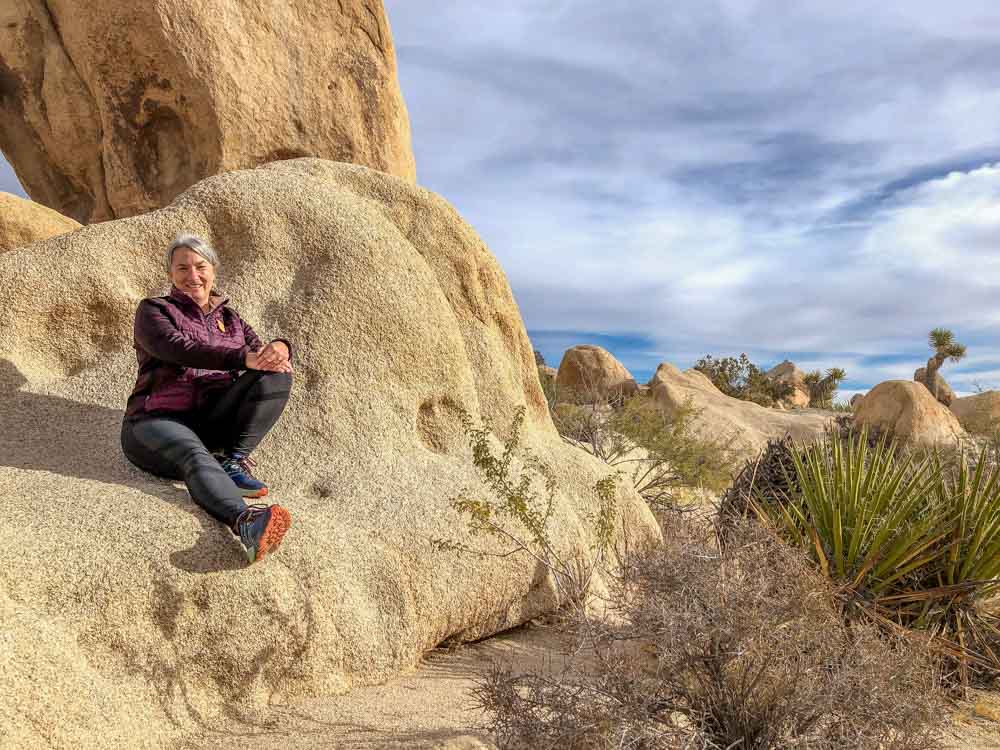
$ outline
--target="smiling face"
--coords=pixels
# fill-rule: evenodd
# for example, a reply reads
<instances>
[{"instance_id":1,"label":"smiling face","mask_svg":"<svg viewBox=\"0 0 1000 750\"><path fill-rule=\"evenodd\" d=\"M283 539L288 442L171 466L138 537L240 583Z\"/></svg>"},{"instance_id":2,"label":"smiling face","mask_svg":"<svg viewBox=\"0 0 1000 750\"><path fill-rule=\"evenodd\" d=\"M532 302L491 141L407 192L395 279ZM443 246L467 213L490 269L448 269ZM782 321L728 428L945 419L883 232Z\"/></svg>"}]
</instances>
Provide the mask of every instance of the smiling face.
<instances>
[{"instance_id":1,"label":"smiling face","mask_svg":"<svg viewBox=\"0 0 1000 750\"><path fill-rule=\"evenodd\" d=\"M171 260L171 266L170 275L173 285L193 299L202 308L207 306L215 278L215 270L211 263L188 247L181 246L174 251Z\"/></svg>"}]
</instances>

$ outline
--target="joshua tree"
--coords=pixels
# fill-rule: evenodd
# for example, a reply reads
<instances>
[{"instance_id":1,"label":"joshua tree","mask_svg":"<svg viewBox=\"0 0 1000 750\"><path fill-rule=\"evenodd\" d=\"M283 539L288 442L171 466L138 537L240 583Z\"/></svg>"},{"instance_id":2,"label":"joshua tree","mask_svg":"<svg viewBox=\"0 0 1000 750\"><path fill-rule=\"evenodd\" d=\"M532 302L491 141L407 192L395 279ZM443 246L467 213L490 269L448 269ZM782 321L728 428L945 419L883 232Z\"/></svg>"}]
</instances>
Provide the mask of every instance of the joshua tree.
<instances>
[{"instance_id":1,"label":"joshua tree","mask_svg":"<svg viewBox=\"0 0 1000 750\"><path fill-rule=\"evenodd\" d=\"M803 380L809 390L810 396L810 407L819 408L831 408L834 396L839 385L847 375L844 369L835 367L827 370L825 376L818 370L806 373Z\"/></svg>"},{"instance_id":2,"label":"joshua tree","mask_svg":"<svg viewBox=\"0 0 1000 750\"><path fill-rule=\"evenodd\" d=\"M929 335L929 344L935 353L927 362L924 381L925 386L929 389L936 399L938 399L938 383L937 372L947 359L957 363L966 355L966 347L956 342L952 331L942 328L934 328Z\"/></svg>"}]
</instances>

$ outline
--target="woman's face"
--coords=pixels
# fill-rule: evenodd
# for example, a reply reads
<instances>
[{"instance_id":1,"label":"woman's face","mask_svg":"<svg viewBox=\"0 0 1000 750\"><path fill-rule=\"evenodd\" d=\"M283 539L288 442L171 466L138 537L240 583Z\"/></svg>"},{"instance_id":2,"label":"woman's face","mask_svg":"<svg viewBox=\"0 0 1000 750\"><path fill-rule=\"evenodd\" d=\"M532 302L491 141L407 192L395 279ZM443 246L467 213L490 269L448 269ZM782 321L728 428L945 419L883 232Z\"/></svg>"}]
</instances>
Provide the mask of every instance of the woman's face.
<instances>
[{"instance_id":1,"label":"woman's face","mask_svg":"<svg viewBox=\"0 0 1000 750\"><path fill-rule=\"evenodd\" d=\"M215 277L215 269L206 259L189 248L185 247L179 247L173 252L170 273L172 284L193 299L201 307L207 305Z\"/></svg>"}]
</instances>

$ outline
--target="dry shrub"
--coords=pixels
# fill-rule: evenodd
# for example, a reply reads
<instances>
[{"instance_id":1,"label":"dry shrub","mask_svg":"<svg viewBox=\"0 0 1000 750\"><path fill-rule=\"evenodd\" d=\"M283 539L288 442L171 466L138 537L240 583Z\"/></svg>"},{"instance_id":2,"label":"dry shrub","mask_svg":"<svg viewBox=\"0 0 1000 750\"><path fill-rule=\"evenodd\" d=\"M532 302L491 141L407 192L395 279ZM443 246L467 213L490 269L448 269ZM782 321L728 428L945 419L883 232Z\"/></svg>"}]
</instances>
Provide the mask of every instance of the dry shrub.
<instances>
[{"instance_id":1,"label":"dry shrub","mask_svg":"<svg viewBox=\"0 0 1000 750\"><path fill-rule=\"evenodd\" d=\"M725 532L731 524L753 516L751 504L763 497L790 497L799 494L792 452L797 448L788 435L780 439L771 439L757 457L748 459L729 487L725 491L720 498L718 525Z\"/></svg>"},{"instance_id":2,"label":"dry shrub","mask_svg":"<svg viewBox=\"0 0 1000 750\"><path fill-rule=\"evenodd\" d=\"M579 652L563 670L516 673L497 667L480 684L476 695L489 717L500 748L683 748L726 749L801 748L888 748L899 750L934 746L935 729L943 714L941 693L928 655L912 641L887 639L879 630L863 623L845 624L834 589L796 552L759 527L742 523L734 528L725 557L720 554L710 523L678 517L664 529L667 542L651 556L632 560L614 598L622 619L617 626L591 620L579 623Z\"/></svg>"}]
</instances>

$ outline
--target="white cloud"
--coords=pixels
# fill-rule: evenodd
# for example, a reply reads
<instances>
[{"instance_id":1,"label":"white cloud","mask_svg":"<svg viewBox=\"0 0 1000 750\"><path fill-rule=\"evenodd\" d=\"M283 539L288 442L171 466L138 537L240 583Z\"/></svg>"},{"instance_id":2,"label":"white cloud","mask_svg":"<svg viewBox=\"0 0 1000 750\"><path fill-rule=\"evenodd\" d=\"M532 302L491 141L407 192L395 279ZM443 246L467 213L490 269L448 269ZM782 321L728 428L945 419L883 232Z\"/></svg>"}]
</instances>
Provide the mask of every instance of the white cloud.
<instances>
[{"instance_id":1,"label":"white cloud","mask_svg":"<svg viewBox=\"0 0 1000 750\"><path fill-rule=\"evenodd\" d=\"M926 332L944 324L970 344L970 356L948 371L966 391L974 377L1000 379L1000 356L994 364L988 352L1000 342L1000 252L1000 137L994 124L1000 119L1000 49L996 43L1000 6L993 2L912 0L904 6L856 1L783 5L751 0L606 3L593 0L491 3L462 0L387 0L403 90L410 112L420 182L450 199L484 238L507 271L529 329L597 331L638 336L682 367L704 354L746 353L772 363L791 353L808 370L842 365L857 384L911 375L926 358ZM11 189L11 175L0 162L0 189Z\"/></svg>"}]
</instances>

